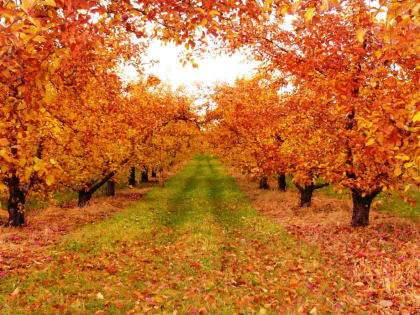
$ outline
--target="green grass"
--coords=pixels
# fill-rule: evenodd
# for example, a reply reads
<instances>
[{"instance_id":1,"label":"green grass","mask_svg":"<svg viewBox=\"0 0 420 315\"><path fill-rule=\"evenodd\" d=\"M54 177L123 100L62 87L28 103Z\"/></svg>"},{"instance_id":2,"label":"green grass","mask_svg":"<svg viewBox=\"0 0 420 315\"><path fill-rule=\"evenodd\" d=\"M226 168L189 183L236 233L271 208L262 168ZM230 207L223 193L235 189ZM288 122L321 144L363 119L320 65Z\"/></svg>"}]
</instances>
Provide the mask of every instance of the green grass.
<instances>
[{"instance_id":1,"label":"green grass","mask_svg":"<svg viewBox=\"0 0 420 315\"><path fill-rule=\"evenodd\" d=\"M417 200L417 202L414 206L407 202L401 199L398 194L394 193L387 192L383 192L376 197L375 201L381 201L381 205L379 205L378 210L383 211L387 211L403 217L409 218L415 221L418 221L420 217L420 189L413 189L408 192L409 197L414 200Z\"/></svg>"},{"instance_id":2,"label":"green grass","mask_svg":"<svg viewBox=\"0 0 420 315\"><path fill-rule=\"evenodd\" d=\"M175 309L181 314L197 312L204 309L210 313L225 314L259 312L273 314L295 314L300 306L309 312L316 304L320 313L329 309L334 310L338 290L343 290L341 280L332 268L325 268L321 258L315 250L289 237L279 225L260 215L253 209L248 199L238 188L227 174L219 161L205 156L197 156L182 172L170 179L164 188L154 187L148 195L125 211L105 221L87 226L69 236L50 252L52 262L40 261L20 276L13 275L3 278L0 284L0 314L22 314L28 311L40 314L62 313L93 314L101 309L110 314L131 312L138 313L146 312L171 314ZM20 294L9 295L19 287Z\"/></svg>"}]
</instances>

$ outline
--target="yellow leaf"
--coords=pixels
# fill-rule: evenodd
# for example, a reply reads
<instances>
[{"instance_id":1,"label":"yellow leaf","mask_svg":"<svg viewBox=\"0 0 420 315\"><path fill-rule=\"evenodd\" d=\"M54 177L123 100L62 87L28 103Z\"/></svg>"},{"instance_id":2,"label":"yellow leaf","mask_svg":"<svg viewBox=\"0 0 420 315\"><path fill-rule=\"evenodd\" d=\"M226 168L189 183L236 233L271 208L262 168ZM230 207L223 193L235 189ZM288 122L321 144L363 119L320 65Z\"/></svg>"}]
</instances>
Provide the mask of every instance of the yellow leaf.
<instances>
[{"instance_id":1,"label":"yellow leaf","mask_svg":"<svg viewBox=\"0 0 420 315\"><path fill-rule=\"evenodd\" d=\"M399 168L401 167L396 167L398 168L395 168L394 172L394 176L397 177L401 175L402 173L401 169Z\"/></svg>"},{"instance_id":2,"label":"yellow leaf","mask_svg":"<svg viewBox=\"0 0 420 315\"><path fill-rule=\"evenodd\" d=\"M314 14L315 10L315 8L309 8L306 12L304 16L305 17L305 21L307 22L311 20Z\"/></svg>"},{"instance_id":3,"label":"yellow leaf","mask_svg":"<svg viewBox=\"0 0 420 315\"><path fill-rule=\"evenodd\" d=\"M416 122L420 121L420 111L416 113L413 118L413 122Z\"/></svg>"},{"instance_id":4,"label":"yellow leaf","mask_svg":"<svg viewBox=\"0 0 420 315\"><path fill-rule=\"evenodd\" d=\"M24 167L26 164L26 160L24 159L22 159L19 161L19 165L22 167Z\"/></svg>"},{"instance_id":5,"label":"yellow leaf","mask_svg":"<svg viewBox=\"0 0 420 315\"><path fill-rule=\"evenodd\" d=\"M46 184L49 186L51 186L55 179L53 175L51 175L51 174L47 176L46 180Z\"/></svg>"},{"instance_id":6,"label":"yellow leaf","mask_svg":"<svg viewBox=\"0 0 420 315\"><path fill-rule=\"evenodd\" d=\"M45 5L52 6L56 7L54 6L56 6L55 0L43 0L41 3Z\"/></svg>"},{"instance_id":7,"label":"yellow leaf","mask_svg":"<svg viewBox=\"0 0 420 315\"><path fill-rule=\"evenodd\" d=\"M359 29L356 31L356 35L359 42L362 43L364 42L364 38L366 31L367 30Z\"/></svg>"},{"instance_id":8,"label":"yellow leaf","mask_svg":"<svg viewBox=\"0 0 420 315\"><path fill-rule=\"evenodd\" d=\"M7 162L11 162L12 160L7 153L6 150L2 149L1 151L0 149L0 157L4 159Z\"/></svg>"},{"instance_id":9,"label":"yellow leaf","mask_svg":"<svg viewBox=\"0 0 420 315\"><path fill-rule=\"evenodd\" d=\"M20 33L20 38L24 40L25 42L29 40L31 37L32 36L25 33Z\"/></svg>"},{"instance_id":10,"label":"yellow leaf","mask_svg":"<svg viewBox=\"0 0 420 315\"><path fill-rule=\"evenodd\" d=\"M25 33L31 34L32 35L36 35L38 34L40 30L39 31L39 27L35 26L31 26L25 29Z\"/></svg>"},{"instance_id":11,"label":"yellow leaf","mask_svg":"<svg viewBox=\"0 0 420 315\"><path fill-rule=\"evenodd\" d=\"M328 0L322 0L322 4L320 8L321 13L322 12L325 11L329 9L329 4Z\"/></svg>"},{"instance_id":12,"label":"yellow leaf","mask_svg":"<svg viewBox=\"0 0 420 315\"><path fill-rule=\"evenodd\" d=\"M216 16L217 14L217 16L221 15L219 11L215 10L211 10L210 12L209 10L209 15L212 16Z\"/></svg>"},{"instance_id":13,"label":"yellow leaf","mask_svg":"<svg viewBox=\"0 0 420 315\"><path fill-rule=\"evenodd\" d=\"M17 110L21 110L26 108L26 103L24 102L20 102L18 106L17 105Z\"/></svg>"},{"instance_id":14,"label":"yellow leaf","mask_svg":"<svg viewBox=\"0 0 420 315\"><path fill-rule=\"evenodd\" d=\"M288 6L284 6L281 10L281 15L284 16L286 15L284 14L286 14L288 10Z\"/></svg>"},{"instance_id":15,"label":"yellow leaf","mask_svg":"<svg viewBox=\"0 0 420 315\"><path fill-rule=\"evenodd\" d=\"M22 2L21 6L24 11L28 11L34 4L36 0L22 0Z\"/></svg>"},{"instance_id":16,"label":"yellow leaf","mask_svg":"<svg viewBox=\"0 0 420 315\"><path fill-rule=\"evenodd\" d=\"M201 24L200 22L201 26L206 26L208 21L207 20L205 17L201 22Z\"/></svg>"},{"instance_id":17,"label":"yellow leaf","mask_svg":"<svg viewBox=\"0 0 420 315\"><path fill-rule=\"evenodd\" d=\"M40 42L46 42L46 39L42 36L36 36L32 39L35 41Z\"/></svg>"},{"instance_id":18,"label":"yellow leaf","mask_svg":"<svg viewBox=\"0 0 420 315\"><path fill-rule=\"evenodd\" d=\"M400 154L396 156L396 159L400 159L401 160L406 161L410 160L409 156L408 156L404 154Z\"/></svg>"},{"instance_id":19,"label":"yellow leaf","mask_svg":"<svg viewBox=\"0 0 420 315\"><path fill-rule=\"evenodd\" d=\"M55 70L60 66L60 62L59 58L54 58L53 63L52 61L53 69Z\"/></svg>"},{"instance_id":20,"label":"yellow leaf","mask_svg":"<svg viewBox=\"0 0 420 315\"><path fill-rule=\"evenodd\" d=\"M404 164L404 168L407 168L405 169L415 166L415 163L413 162L409 162Z\"/></svg>"},{"instance_id":21,"label":"yellow leaf","mask_svg":"<svg viewBox=\"0 0 420 315\"><path fill-rule=\"evenodd\" d=\"M8 187L0 182L0 191L7 191L8 189Z\"/></svg>"},{"instance_id":22,"label":"yellow leaf","mask_svg":"<svg viewBox=\"0 0 420 315\"><path fill-rule=\"evenodd\" d=\"M368 140L366 144L366 146L369 146L374 144L375 143L375 139L373 138L372 138Z\"/></svg>"},{"instance_id":23,"label":"yellow leaf","mask_svg":"<svg viewBox=\"0 0 420 315\"><path fill-rule=\"evenodd\" d=\"M207 15L206 14L205 10L199 7L195 8L195 10L199 12L203 15Z\"/></svg>"},{"instance_id":24,"label":"yellow leaf","mask_svg":"<svg viewBox=\"0 0 420 315\"><path fill-rule=\"evenodd\" d=\"M263 10L268 11L266 10L270 10L270 7L271 3L275 0L269 0L265 1L263 6Z\"/></svg>"}]
</instances>

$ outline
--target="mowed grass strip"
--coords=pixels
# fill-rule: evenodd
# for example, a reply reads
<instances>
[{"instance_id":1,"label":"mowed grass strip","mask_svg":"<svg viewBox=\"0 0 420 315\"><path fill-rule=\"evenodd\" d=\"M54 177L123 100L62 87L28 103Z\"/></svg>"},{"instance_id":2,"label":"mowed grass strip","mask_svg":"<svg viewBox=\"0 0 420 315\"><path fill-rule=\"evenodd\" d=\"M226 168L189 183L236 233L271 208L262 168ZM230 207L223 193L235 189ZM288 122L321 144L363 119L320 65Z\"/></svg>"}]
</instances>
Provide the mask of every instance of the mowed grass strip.
<instances>
[{"instance_id":1,"label":"mowed grass strip","mask_svg":"<svg viewBox=\"0 0 420 315\"><path fill-rule=\"evenodd\" d=\"M346 289L335 269L325 265L317 252L289 237L281 227L260 215L252 208L248 199L237 187L232 178L228 176L219 161L206 156L197 156L182 171L167 182L166 187L155 187L146 197L123 212L102 222L90 225L72 234L51 252L51 257L47 261L37 262L23 275L3 278L0 284L0 314L36 313L43 314L59 313L92 314L146 313L191 314L205 313L230 314L237 313L286 314L300 312L311 312L315 314L343 312L352 310L351 289Z\"/></svg>"}]
</instances>

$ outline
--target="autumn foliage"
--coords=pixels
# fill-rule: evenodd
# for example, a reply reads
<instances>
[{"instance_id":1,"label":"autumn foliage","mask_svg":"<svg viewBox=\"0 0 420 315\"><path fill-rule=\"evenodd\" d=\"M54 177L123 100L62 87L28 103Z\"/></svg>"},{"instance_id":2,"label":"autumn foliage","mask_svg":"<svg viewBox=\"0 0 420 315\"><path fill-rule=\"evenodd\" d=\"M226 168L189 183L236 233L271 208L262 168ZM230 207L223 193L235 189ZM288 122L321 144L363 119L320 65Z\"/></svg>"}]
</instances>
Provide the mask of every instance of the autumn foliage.
<instances>
[{"instance_id":1,"label":"autumn foliage","mask_svg":"<svg viewBox=\"0 0 420 315\"><path fill-rule=\"evenodd\" d=\"M0 240L0 310L7 312L45 312L148 313L249 313L386 313L417 314L419 309L419 265L418 224L389 213L369 213L374 199L385 190L413 205L420 185L420 4L414 0L187 0L104 0L0 0L0 200L8 215ZM145 70L149 44L157 42L185 47L185 54L179 56L181 64L198 68L197 57L209 52L240 53L256 64L256 70L230 84L221 82L207 89L175 88ZM329 185L332 193L348 195L340 200L312 194ZM39 200L47 207L26 214L31 203ZM128 66L138 77L131 81L123 73ZM185 166L184 170L165 185L165 179ZM58 196L72 195L64 204L57 205ZM87 228L67 238L69 232L88 224ZM116 185L123 182L129 186L116 193ZM163 187L146 184L151 177ZM101 224L90 224L119 213ZM105 195L94 199L102 189L106 186ZM274 181L278 191L269 190ZM259 182L260 191L249 177Z\"/></svg>"},{"instance_id":2,"label":"autumn foliage","mask_svg":"<svg viewBox=\"0 0 420 315\"><path fill-rule=\"evenodd\" d=\"M260 73L252 78L238 80L234 86L219 86L211 99L218 108L208 114L211 132L206 134L218 148L221 157L262 178L276 174L283 189L285 174L290 174L301 193L301 205L310 205L312 191L329 183L350 189L354 203L353 225L367 225L370 203L379 192L388 189L402 192L419 183L418 38L419 6L413 1L394 2L380 1L378 7L361 1L271 1L239 2L230 0L180 2L175 6L172 1L111 1L105 4L95 1L24 0L0 2L1 42L0 86L1 96L0 156L1 160L0 191L8 199L9 223L16 226L24 223L24 206L28 197L48 197L54 192L69 189L79 192L79 205L84 206L97 189L120 174L126 174L134 168L162 170L194 151L193 139L200 137L200 118L193 110L193 99L179 91L173 91L158 80L143 78L133 85L127 85L118 74L120 64L133 64L141 72L142 57L149 40L158 39L183 44L192 51L205 50L209 38L217 38L224 48L233 51L244 46L250 57L260 62ZM189 54L186 61L195 62Z\"/></svg>"},{"instance_id":3,"label":"autumn foliage","mask_svg":"<svg viewBox=\"0 0 420 315\"><path fill-rule=\"evenodd\" d=\"M261 62L262 75L237 81L234 86L223 86L216 90L213 99L216 109L208 115L209 120L215 119L212 127L218 135L215 144L220 155L244 171L266 176L273 174L290 174L301 193L301 205L309 205L312 191L326 184L336 184L338 189L349 188L354 205L352 226L368 225L370 206L374 197L383 190L395 190L403 193L420 183L419 170L419 89L418 52L415 47L419 42L415 22L418 18L418 7L408 1L401 4L389 4L387 15L383 9L387 2L380 2L381 8L375 8L361 1L351 1L341 5L332 1L312 2L295 2L292 6L278 1L266 1L264 9L268 18L252 29L242 28L238 30L254 57ZM289 25L279 27L279 21L289 20ZM274 100L272 86L281 85L275 91Z\"/></svg>"},{"instance_id":4,"label":"autumn foliage","mask_svg":"<svg viewBox=\"0 0 420 315\"><path fill-rule=\"evenodd\" d=\"M186 30L204 24L205 15L210 20L214 13L194 9L191 5L173 10L168 2L160 2L157 6L150 3L137 4L124 1L116 1L103 5L93 1L24 0L24 1L0 1L1 54L0 75L1 102L0 155L1 160L0 193L8 199L9 223L16 226L24 224L24 207L28 198L45 198L58 191L71 189L79 192L79 205L84 206L95 191L105 183L128 168L152 165L156 168L163 168L179 159L185 152L186 138L193 136L198 128L190 99L179 91L175 92L152 78L141 80L133 86L128 85L117 75L119 64L132 64L140 68L141 56L147 43L147 39L158 38L179 43L191 40L192 34ZM156 23L154 32L146 32L147 23ZM184 10L187 15L185 20L179 20L176 15ZM135 37L145 41L133 43ZM169 137L164 133L171 127Z\"/></svg>"}]
</instances>

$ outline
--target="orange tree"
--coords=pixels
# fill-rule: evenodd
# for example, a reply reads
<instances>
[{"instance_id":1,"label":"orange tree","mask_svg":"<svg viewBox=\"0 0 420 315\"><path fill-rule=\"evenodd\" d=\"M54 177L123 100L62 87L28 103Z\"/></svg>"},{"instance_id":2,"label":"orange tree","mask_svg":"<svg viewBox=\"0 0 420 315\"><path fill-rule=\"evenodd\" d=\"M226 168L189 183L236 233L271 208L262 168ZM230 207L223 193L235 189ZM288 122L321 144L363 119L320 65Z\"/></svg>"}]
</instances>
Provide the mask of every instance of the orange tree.
<instances>
[{"instance_id":1,"label":"orange tree","mask_svg":"<svg viewBox=\"0 0 420 315\"><path fill-rule=\"evenodd\" d=\"M368 224L370 205L375 196L382 190L390 189L401 191L411 184L419 184L419 106L418 102L419 62L417 49L418 45L418 7L410 0L401 4L383 3L389 10L382 22L376 11L362 1L348 1L342 4L331 1L308 1L296 2L292 5L278 1L266 1L264 7L270 18L250 29L237 29L239 38L247 38L254 56L270 71L280 72L297 88L303 88L323 103L314 104L319 112L328 115L333 114L336 118L337 137L333 137L339 158L330 160L326 165L327 181L351 189L353 201L352 226L360 226ZM278 27L288 13L293 17L290 27ZM300 164L307 162L305 157ZM326 129L320 125L320 130Z\"/></svg>"},{"instance_id":2,"label":"orange tree","mask_svg":"<svg viewBox=\"0 0 420 315\"><path fill-rule=\"evenodd\" d=\"M53 85L52 81L63 73L60 69L61 62L72 58L72 52L69 48L71 42L73 51L77 51L85 46L84 42L89 34L89 30L85 27L81 27L77 19L84 19L84 14L63 17L56 9L54 1L45 1L35 6L29 1L16 2L12 1L2 1L0 14L2 19L0 40L2 61L0 70L1 108L0 114L2 123L1 134L2 140L1 159L1 190L8 193L9 223L16 226L23 224L24 220L23 208L27 194L32 190L42 193L53 183L56 172L60 170L53 157L51 147L54 143L54 139L60 128L60 122L49 114L49 110L57 90ZM61 24L61 28L56 27ZM64 28L64 19L66 23Z\"/></svg>"},{"instance_id":3,"label":"orange tree","mask_svg":"<svg viewBox=\"0 0 420 315\"><path fill-rule=\"evenodd\" d=\"M236 81L234 87L227 84L216 87L212 100L216 105L216 109L208 112L207 118L212 124L211 131L216 134L211 136L214 145L217 149L218 154L225 161L238 166L242 172L250 173L262 179L260 188L267 188L267 176L278 173L280 180L280 188L285 190L285 166L281 158L279 148L284 141L280 123L276 124L273 119L277 121L282 115L277 92L278 87L270 82L269 78L261 74L248 79L241 79Z\"/></svg>"},{"instance_id":4,"label":"orange tree","mask_svg":"<svg viewBox=\"0 0 420 315\"><path fill-rule=\"evenodd\" d=\"M310 206L312 197L313 191L328 185L332 174L336 174L340 170L333 167L343 162L342 153L342 148L337 145L338 130L337 125L337 117L329 109L329 103L311 91L302 87L282 96L282 106L287 111L282 123L287 126L284 130L284 142L282 146L283 159L286 166L287 173L291 175L292 179L300 193L300 206Z\"/></svg>"},{"instance_id":5,"label":"orange tree","mask_svg":"<svg viewBox=\"0 0 420 315\"><path fill-rule=\"evenodd\" d=\"M173 158L185 151L182 147L186 137L190 136L189 127L192 126L196 129L195 115L192 111L191 100L168 89L164 90L155 86L150 87L150 81L141 81L127 91L128 95L123 97L122 94L113 92L111 87L107 87L114 75L110 77L103 73L101 86L96 86L97 93L92 95L93 86L86 84L78 89L79 93L91 94L83 98L88 103L79 105L78 112L83 113L90 113L72 124L68 139L63 136L59 140L62 144L57 158L59 163L66 171L59 186L78 191L79 195L79 206L85 206L97 190L107 182L114 183L116 175L124 175L135 166L149 166L154 164L156 154L160 157L159 161L168 163L172 160L167 158L162 161L162 155L168 155ZM156 147L156 142L163 142L171 144ZM184 134L179 133L178 129L184 125L185 129ZM93 81L94 87L97 83L96 77Z\"/></svg>"},{"instance_id":6,"label":"orange tree","mask_svg":"<svg viewBox=\"0 0 420 315\"><path fill-rule=\"evenodd\" d=\"M198 116L195 112L193 99L180 90L173 91L170 87L156 82L152 88L147 89L147 86L137 85L130 92L131 96L129 102L136 105L137 109L134 117L138 118L140 113L145 116L143 121L149 121L147 127L142 129L142 134L137 134L136 148L134 152L134 158L129 162L134 166L140 166L145 173L149 170L160 171L165 170L184 159L188 159L195 151L197 138L200 134L201 123Z\"/></svg>"},{"instance_id":7,"label":"orange tree","mask_svg":"<svg viewBox=\"0 0 420 315\"><path fill-rule=\"evenodd\" d=\"M313 191L328 184L327 178L340 170L327 166L334 160L337 165L341 155L340 148L336 146L337 130L337 121L333 113L328 111L328 102L321 102L308 90L302 88L289 93L279 94L278 85L271 83L274 78L258 75L250 79L237 80L234 86L225 85L217 88L212 98L217 105L216 109L208 112L208 120L214 122L210 132L210 140L216 148L216 153L227 163L235 165L243 172L251 173L257 176L267 176L274 173L279 175L279 189L285 190L285 173L290 174L301 195L300 206L310 206ZM326 104L324 110L320 110L320 104ZM324 183L318 183L320 179L324 179Z\"/></svg>"},{"instance_id":8,"label":"orange tree","mask_svg":"<svg viewBox=\"0 0 420 315\"><path fill-rule=\"evenodd\" d=\"M85 132L80 133L79 123L85 123L83 131L92 130L95 126L93 113L106 101L120 93L120 80L110 72L117 66L117 60L135 54L136 48L127 47L127 37L98 32L102 21L89 22L91 16L84 6L78 7L70 3L62 4L51 1L2 1L2 19L0 40L2 44L2 62L0 74L0 86L2 90L2 107L0 113L2 120L1 137L2 141L1 158L1 190L8 193L9 224L16 226L24 223L24 205L27 197L30 193L43 197L54 191L71 169L66 169L66 163L57 163L62 156L57 156L58 151L63 153L68 157L80 148L69 144L65 151L60 150L64 139L87 138ZM83 86L87 86L98 92L105 90L99 81L100 76L108 78L108 88L105 94L88 93ZM91 160L85 160L85 168L89 167Z\"/></svg>"},{"instance_id":9,"label":"orange tree","mask_svg":"<svg viewBox=\"0 0 420 315\"><path fill-rule=\"evenodd\" d=\"M119 106L118 99L113 105L110 97L119 93L120 83L111 74L116 62L141 60L135 46L141 46L144 41L131 45L129 41L133 35L143 39L154 38L186 44L193 49L197 43L204 43L207 35L229 38L231 24L246 23L246 19L257 15L260 9L257 5L241 4L231 0L221 1L194 1L174 3L170 1L113 1L105 2L74 0L69 1L57 0L1 0L0 5L0 53L1 57L0 70L1 109L0 144L1 181L0 192L8 195L9 223L16 226L24 223L24 206L27 195L32 192L44 195L54 189L65 168L54 159L56 139L63 136L73 128L72 124L78 125L73 135L77 138L76 133L83 134L83 139L76 140L77 144L67 146L71 150L85 150L80 144L104 145L94 133L95 127L105 134L112 129L121 130L126 122L121 125L109 124L94 122L94 118L100 117L97 111L103 102L108 110ZM104 99L99 95L85 99L87 92L77 90L83 81L92 89L101 85L93 82L102 74L116 84L104 93ZM82 153L78 160L87 162L85 167L78 165L76 169L88 169L98 158L86 159ZM76 103L84 108L85 112L75 111L70 101L82 96ZM94 106L95 115L89 116L90 105ZM115 164L119 158L111 156L108 161ZM81 128L81 121L92 124ZM74 117L74 112L87 116ZM56 98L63 105L60 110ZM103 85L99 90L104 91Z\"/></svg>"}]
</instances>

